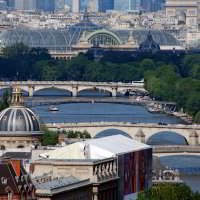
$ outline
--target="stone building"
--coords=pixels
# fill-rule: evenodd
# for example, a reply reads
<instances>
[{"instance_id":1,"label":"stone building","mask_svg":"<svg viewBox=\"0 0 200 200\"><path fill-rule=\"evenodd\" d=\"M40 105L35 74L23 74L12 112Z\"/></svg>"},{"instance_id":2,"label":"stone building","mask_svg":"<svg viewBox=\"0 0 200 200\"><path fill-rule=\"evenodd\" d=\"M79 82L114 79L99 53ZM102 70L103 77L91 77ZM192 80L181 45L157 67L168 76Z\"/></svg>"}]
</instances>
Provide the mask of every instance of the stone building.
<instances>
[{"instance_id":1,"label":"stone building","mask_svg":"<svg viewBox=\"0 0 200 200\"><path fill-rule=\"evenodd\" d=\"M40 130L40 125L37 117L34 113L33 111L28 108L24 107L24 105L22 97L22 93L18 87L14 87L12 91L11 107L10 105L10 107L3 110L0 114L0 147L1 149L10 148L21 148L28 147L31 145L39 145L40 143L41 137L43 134Z\"/></svg>"},{"instance_id":2,"label":"stone building","mask_svg":"<svg viewBox=\"0 0 200 200\"><path fill-rule=\"evenodd\" d=\"M190 26L197 25L197 21L198 7L198 0L166 0L166 6L165 4L166 10L166 15L170 17L180 17L180 12L181 14L181 15L186 17L186 22L185 20L186 25Z\"/></svg>"},{"instance_id":3,"label":"stone building","mask_svg":"<svg viewBox=\"0 0 200 200\"><path fill-rule=\"evenodd\" d=\"M54 181L55 179L62 180L67 177L75 177L77 180L74 186L79 184L80 181L84 181L84 186L89 195L92 195L86 200L105 200L128 199L135 200L138 192L151 187L152 176L151 178L152 170L152 151L151 147L147 145L121 135L115 135L101 138L82 141L51 151L41 154L39 159L32 162L32 174L36 182L43 184L45 181L44 188L37 184L36 196L44 196L47 191L46 196L52 199L53 189L51 191L49 185L54 183L49 182L49 178ZM78 191L81 193L76 193L68 199L82 199L85 194L83 191ZM71 186L67 181L66 185L65 197L69 196L68 190ZM54 195L59 195L59 191L57 194ZM55 187L55 191L58 191Z\"/></svg>"}]
</instances>

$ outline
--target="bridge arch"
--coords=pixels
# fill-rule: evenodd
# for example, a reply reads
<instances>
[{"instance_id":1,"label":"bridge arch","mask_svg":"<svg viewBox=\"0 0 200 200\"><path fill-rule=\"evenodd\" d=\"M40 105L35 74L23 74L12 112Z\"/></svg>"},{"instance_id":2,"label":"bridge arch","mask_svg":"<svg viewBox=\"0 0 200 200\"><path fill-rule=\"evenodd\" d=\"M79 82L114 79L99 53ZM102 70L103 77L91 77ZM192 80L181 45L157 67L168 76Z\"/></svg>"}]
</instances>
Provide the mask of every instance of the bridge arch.
<instances>
[{"instance_id":1,"label":"bridge arch","mask_svg":"<svg viewBox=\"0 0 200 200\"><path fill-rule=\"evenodd\" d=\"M97 138L109 136L116 135L120 134L127 137L132 138L129 134L124 131L122 131L118 129L110 128L112 129L107 129L103 131L98 132L95 136L94 138Z\"/></svg>"},{"instance_id":2,"label":"bridge arch","mask_svg":"<svg viewBox=\"0 0 200 200\"><path fill-rule=\"evenodd\" d=\"M188 145L189 143L186 138L182 135L178 133L169 131L162 131L151 135L148 139L146 137L146 143L150 145Z\"/></svg>"},{"instance_id":3,"label":"bridge arch","mask_svg":"<svg viewBox=\"0 0 200 200\"><path fill-rule=\"evenodd\" d=\"M147 92L145 89L141 88L133 88L135 89L131 88L118 88L117 92L131 91L145 92Z\"/></svg>"},{"instance_id":4,"label":"bridge arch","mask_svg":"<svg viewBox=\"0 0 200 200\"><path fill-rule=\"evenodd\" d=\"M90 134L93 139L97 134L97 133L110 129L116 129L125 132L131 136L132 138L142 142L147 142L150 137L160 132L165 132L163 131L171 132L175 135L178 134L184 137L188 144L193 145L198 145L199 143L200 129L199 127L190 127L182 125L161 125L163 126L156 124L132 124L124 122L110 122L112 123L106 122L100 122L96 123L80 124L75 123L68 126L63 126L64 130L84 131L85 130Z\"/></svg>"},{"instance_id":5,"label":"bridge arch","mask_svg":"<svg viewBox=\"0 0 200 200\"><path fill-rule=\"evenodd\" d=\"M95 86L87 86L83 87L79 87L77 92L79 93L80 92L86 90L95 90L106 91L112 93L112 88L107 88Z\"/></svg>"},{"instance_id":6,"label":"bridge arch","mask_svg":"<svg viewBox=\"0 0 200 200\"><path fill-rule=\"evenodd\" d=\"M34 89L34 93L39 91L42 90L52 89L59 90L65 90L71 93L72 93L72 89L68 87L59 86L55 86L51 85L53 86L43 86L39 87L41 86L36 86Z\"/></svg>"}]
</instances>

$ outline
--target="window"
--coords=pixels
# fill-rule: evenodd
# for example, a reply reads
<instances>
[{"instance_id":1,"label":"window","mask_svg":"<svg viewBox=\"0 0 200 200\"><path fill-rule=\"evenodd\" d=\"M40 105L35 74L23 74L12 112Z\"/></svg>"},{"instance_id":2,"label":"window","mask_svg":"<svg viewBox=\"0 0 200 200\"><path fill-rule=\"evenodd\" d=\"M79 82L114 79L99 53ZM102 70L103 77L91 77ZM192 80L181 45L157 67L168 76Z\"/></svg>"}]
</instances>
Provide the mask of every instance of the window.
<instances>
[{"instance_id":1,"label":"window","mask_svg":"<svg viewBox=\"0 0 200 200\"><path fill-rule=\"evenodd\" d=\"M12 192L8 192L8 200L12 200Z\"/></svg>"},{"instance_id":2,"label":"window","mask_svg":"<svg viewBox=\"0 0 200 200\"><path fill-rule=\"evenodd\" d=\"M7 184L7 178L6 177L2 177L1 179L1 183L4 185Z\"/></svg>"},{"instance_id":3,"label":"window","mask_svg":"<svg viewBox=\"0 0 200 200\"><path fill-rule=\"evenodd\" d=\"M19 116L18 119L21 120L22 118L22 116Z\"/></svg>"}]
</instances>

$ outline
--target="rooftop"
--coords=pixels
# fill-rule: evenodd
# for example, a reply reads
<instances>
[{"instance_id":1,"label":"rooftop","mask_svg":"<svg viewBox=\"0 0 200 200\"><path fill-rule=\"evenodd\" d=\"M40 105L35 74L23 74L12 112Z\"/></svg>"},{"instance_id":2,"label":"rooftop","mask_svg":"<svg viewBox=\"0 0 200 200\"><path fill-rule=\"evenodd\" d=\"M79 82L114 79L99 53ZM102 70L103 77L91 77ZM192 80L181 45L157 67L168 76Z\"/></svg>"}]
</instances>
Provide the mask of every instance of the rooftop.
<instances>
[{"instance_id":1,"label":"rooftop","mask_svg":"<svg viewBox=\"0 0 200 200\"><path fill-rule=\"evenodd\" d=\"M48 152L40 155L42 158L53 159L59 159L57 160L63 159L67 160L71 159L72 161L75 160L92 160L90 159L97 160L104 159L108 158L115 157L120 154L133 151L138 151L138 150L151 148L151 147L145 144L139 142L130 138L126 137L122 135L114 135L112 136L111 136L100 138L79 142L51 151Z\"/></svg>"}]
</instances>

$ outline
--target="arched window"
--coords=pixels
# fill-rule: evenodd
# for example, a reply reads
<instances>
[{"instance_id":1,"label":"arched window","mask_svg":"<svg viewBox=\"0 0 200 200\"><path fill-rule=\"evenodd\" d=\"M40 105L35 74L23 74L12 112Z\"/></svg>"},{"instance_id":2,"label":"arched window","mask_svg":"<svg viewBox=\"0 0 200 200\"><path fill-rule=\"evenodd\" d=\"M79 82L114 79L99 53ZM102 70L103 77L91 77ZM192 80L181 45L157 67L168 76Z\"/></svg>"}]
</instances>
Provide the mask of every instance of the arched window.
<instances>
[{"instance_id":1,"label":"arched window","mask_svg":"<svg viewBox=\"0 0 200 200\"><path fill-rule=\"evenodd\" d=\"M110 35L107 33L100 33L96 34L89 38L88 42L94 46L104 45L107 46L112 46L119 45L119 43L115 37L111 35Z\"/></svg>"},{"instance_id":2,"label":"arched window","mask_svg":"<svg viewBox=\"0 0 200 200\"><path fill-rule=\"evenodd\" d=\"M1 150L5 150L5 146L3 145L1 145L0 148Z\"/></svg>"}]
</instances>

